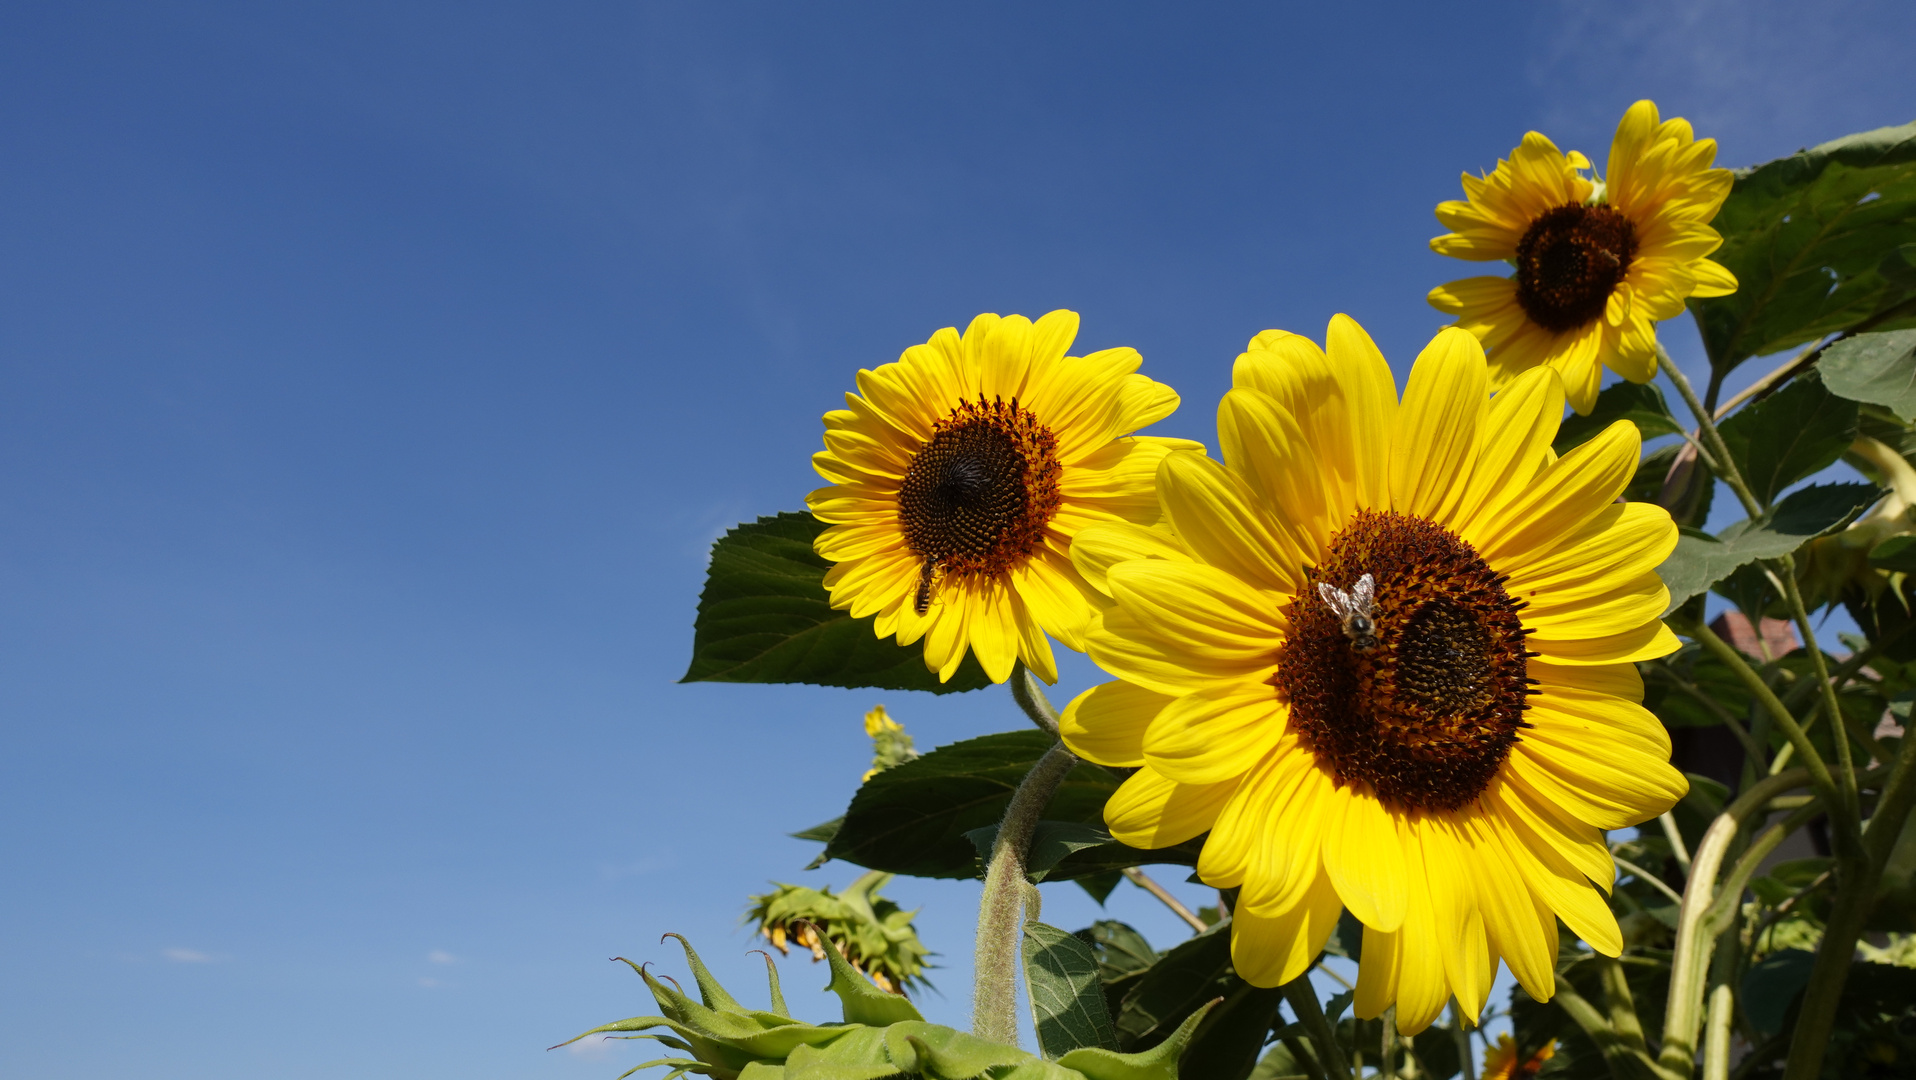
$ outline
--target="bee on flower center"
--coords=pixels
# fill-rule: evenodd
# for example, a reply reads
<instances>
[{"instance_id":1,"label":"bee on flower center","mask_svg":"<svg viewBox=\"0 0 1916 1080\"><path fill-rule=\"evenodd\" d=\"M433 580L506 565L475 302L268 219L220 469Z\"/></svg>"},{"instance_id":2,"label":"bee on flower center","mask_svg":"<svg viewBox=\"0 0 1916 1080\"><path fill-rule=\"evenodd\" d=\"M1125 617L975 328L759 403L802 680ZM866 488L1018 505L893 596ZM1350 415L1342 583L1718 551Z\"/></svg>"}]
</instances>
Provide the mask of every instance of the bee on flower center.
<instances>
[{"instance_id":1,"label":"bee on flower center","mask_svg":"<svg viewBox=\"0 0 1916 1080\"><path fill-rule=\"evenodd\" d=\"M1339 619L1342 630L1356 652L1369 653L1377 647L1376 629L1373 617L1375 606L1375 582L1372 574L1364 573L1347 592L1326 582L1318 582L1317 587L1320 598Z\"/></svg>"}]
</instances>

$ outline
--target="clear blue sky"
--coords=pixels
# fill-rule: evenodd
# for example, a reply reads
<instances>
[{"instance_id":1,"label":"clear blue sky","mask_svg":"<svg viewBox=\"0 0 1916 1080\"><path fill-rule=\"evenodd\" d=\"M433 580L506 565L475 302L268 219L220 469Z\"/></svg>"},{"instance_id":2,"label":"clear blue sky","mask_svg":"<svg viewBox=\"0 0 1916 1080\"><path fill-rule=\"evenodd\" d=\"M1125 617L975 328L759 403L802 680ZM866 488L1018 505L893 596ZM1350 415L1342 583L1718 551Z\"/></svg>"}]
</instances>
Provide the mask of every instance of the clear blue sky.
<instances>
[{"instance_id":1,"label":"clear blue sky","mask_svg":"<svg viewBox=\"0 0 1916 1080\"><path fill-rule=\"evenodd\" d=\"M0 1068L8 1078L614 1077L650 1044L547 1054L542 1048L594 1023L647 1010L640 982L607 956L671 958L658 933L686 932L726 976L758 992L737 912L767 878L844 885L847 866L801 874L814 849L781 834L838 814L866 761L859 714L882 699L926 747L1019 723L1002 692L947 698L792 687L679 686L707 544L735 520L802 505L820 425L854 373L978 312L1081 311L1084 348L1133 344L1186 405L1162 431L1206 439L1235 352L1266 326L1318 333L1334 311L1356 315L1401 371L1440 322L1424 292L1470 269L1429 254L1433 206L1536 127L1599 158L1625 105L1647 95L1720 140L1725 164L1754 163L1839 134L1916 117L1907 53L1916 13L1906 2L1259 6L778 4L418 4L10 4L0 19ZM942 961L934 1019L966 1013L972 883L898 883ZM1176 926L1128 887L1111 908L1169 942ZM795 1006L823 1017L822 971L787 962ZM1051 922L1078 926L1095 910L1072 886L1048 889ZM1680 357L1697 355L1691 330L1665 329ZM1067 668L1065 693L1095 678L1083 662Z\"/></svg>"}]
</instances>

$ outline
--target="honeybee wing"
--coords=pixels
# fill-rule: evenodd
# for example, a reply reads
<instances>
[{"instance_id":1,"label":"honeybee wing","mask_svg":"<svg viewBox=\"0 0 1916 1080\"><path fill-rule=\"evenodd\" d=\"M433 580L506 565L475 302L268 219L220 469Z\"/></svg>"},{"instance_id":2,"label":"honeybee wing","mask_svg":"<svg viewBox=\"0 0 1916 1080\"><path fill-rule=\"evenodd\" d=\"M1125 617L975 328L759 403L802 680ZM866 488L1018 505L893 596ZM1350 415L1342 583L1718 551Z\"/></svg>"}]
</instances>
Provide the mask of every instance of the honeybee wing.
<instances>
[{"instance_id":1,"label":"honeybee wing","mask_svg":"<svg viewBox=\"0 0 1916 1080\"><path fill-rule=\"evenodd\" d=\"M1352 612L1350 596L1343 591L1325 582L1318 582L1317 589L1321 600L1341 619L1348 616Z\"/></svg>"},{"instance_id":2,"label":"honeybee wing","mask_svg":"<svg viewBox=\"0 0 1916 1080\"><path fill-rule=\"evenodd\" d=\"M1373 609L1375 584L1373 575L1367 572L1355 582L1350 594L1350 607L1356 613L1368 616Z\"/></svg>"}]
</instances>

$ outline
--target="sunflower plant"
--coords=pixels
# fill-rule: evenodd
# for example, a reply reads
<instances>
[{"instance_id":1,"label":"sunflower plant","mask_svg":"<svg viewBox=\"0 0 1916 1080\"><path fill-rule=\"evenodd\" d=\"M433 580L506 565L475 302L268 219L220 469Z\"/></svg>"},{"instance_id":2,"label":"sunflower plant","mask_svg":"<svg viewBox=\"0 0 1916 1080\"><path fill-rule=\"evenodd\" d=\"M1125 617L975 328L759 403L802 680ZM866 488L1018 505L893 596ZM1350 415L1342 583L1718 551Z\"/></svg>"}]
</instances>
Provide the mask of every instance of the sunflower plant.
<instances>
[{"instance_id":1,"label":"sunflower plant","mask_svg":"<svg viewBox=\"0 0 1916 1080\"><path fill-rule=\"evenodd\" d=\"M714 545L686 681L789 683L947 694L1007 685L1016 723L922 753L882 706L865 717L876 755L840 817L794 834L867 872L847 890L788 884L755 899L749 920L782 952L794 941L830 963L844 1018L819 1025L792 1019L772 971L768 1009L741 1006L686 948L697 998L640 971L660 1009L586 1034L657 1039L674 1053L647 1065L728 1080L1037 1077L1097 1080L1598 1077L1638 1080L1916 1075L1916 786L1916 509L1916 123L1851 135L1754 168L1719 168L1716 143L1646 100L1625 110L1602 162L1535 131L1438 209L1437 253L1509 268L1436 286L1428 302L1455 318L1414 357L1389 358L1355 320L1254 333L1233 360L1210 444L1155 433L1181 402L1133 348L1078 349L1079 315L980 315L857 371L824 427L807 508L742 523ZM894 876L980 880L970 1031L929 1024L902 992L924 969L910 915L875 893ZM1070 931L1041 921L1042 894L1068 881L1097 898L1139 887L1180 915L1191 937L1156 943L1114 919ZM1058 647L1085 653L1106 678L1054 709ZM1687 311L1700 335L1700 387L1670 357L1671 321ZM1147 867L1213 888L1216 900L1191 911Z\"/></svg>"}]
</instances>

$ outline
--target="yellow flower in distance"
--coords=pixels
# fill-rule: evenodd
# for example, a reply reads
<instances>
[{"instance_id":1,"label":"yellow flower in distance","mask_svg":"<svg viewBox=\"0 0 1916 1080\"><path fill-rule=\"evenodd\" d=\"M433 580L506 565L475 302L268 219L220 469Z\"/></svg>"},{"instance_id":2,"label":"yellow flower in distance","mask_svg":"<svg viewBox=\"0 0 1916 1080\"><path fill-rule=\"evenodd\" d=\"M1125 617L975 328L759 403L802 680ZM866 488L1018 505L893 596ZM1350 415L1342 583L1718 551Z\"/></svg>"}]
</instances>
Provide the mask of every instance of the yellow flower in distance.
<instances>
[{"instance_id":1,"label":"yellow flower in distance","mask_svg":"<svg viewBox=\"0 0 1916 1080\"><path fill-rule=\"evenodd\" d=\"M926 665L947 681L970 649L993 681L1005 681L1019 658L1049 683L1057 680L1048 634L1079 651L1092 603L1068 557L1070 540L1082 527L1104 520L1151 522L1159 515L1153 483L1157 464L1171 449L1198 447L1190 441L1126 435L1172 414L1180 400L1172 389L1135 372L1143 360L1133 348L1106 349L1081 358L1065 355L1079 330L1077 313L1059 310L1032 321L1020 316L978 315L963 334L950 327L905 350L899 361L857 373L858 394L846 394L847 408L825 414L825 450L813 456L814 468L831 484L810 494L808 508L829 527L816 539L816 551L835 563L824 579L834 605L858 618L875 615L876 635L910 645L923 639Z\"/></svg>"},{"instance_id":2,"label":"yellow flower in distance","mask_svg":"<svg viewBox=\"0 0 1916 1080\"><path fill-rule=\"evenodd\" d=\"M1529 1080L1540 1072L1544 1064L1555 1055L1556 1039L1552 1039L1528 1058L1520 1058L1518 1048L1511 1035L1500 1035L1497 1045L1486 1047L1482 1080Z\"/></svg>"},{"instance_id":3,"label":"yellow flower in distance","mask_svg":"<svg viewBox=\"0 0 1916 1080\"><path fill-rule=\"evenodd\" d=\"M1654 323L1682 313L1685 299L1733 293L1737 283L1731 272L1707 258L1722 242L1710 224L1732 186L1731 172L1713 167L1715 140L1695 140L1687 120L1661 121L1655 103L1640 100L1629 108L1618 126L1601 188L1579 173L1591 164L1580 152L1562 153L1547 137L1532 131L1488 177L1462 176L1467 200L1441 202L1435 215L1451 232L1430 241L1437 253L1467 260L1509 260L1517 269L1512 277L1468 277L1431 290L1429 302L1484 342L1497 388L1534 366L1546 364L1560 371L1573 409L1587 415L1594 403L1603 366L1641 384L1656 374Z\"/></svg>"},{"instance_id":4,"label":"yellow flower in distance","mask_svg":"<svg viewBox=\"0 0 1916 1080\"><path fill-rule=\"evenodd\" d=\"M1559 376L1546 366L1519 375L1491 399L1481 344L1458 328L1443 329L1416 361L1400 404L1387 363L1356 322L1339 315L1328 327L1328 355L1305 337L1266 330L1238 360L1218 417L1222 462L1176 451L1158 469L1162 525L1096 525L1078 534L1072 557L1089 582L1113 600L1087 634L1090 656L1117 679L1076 697L1061 719L1066 746L1092 762L1138 769L1107 802L1105 820L1119 840L1151 850L1206 834L1197 871L1208 885L1242 888L1233 915L1233 965L1254 986L1278 986L1306 972L1346 907L1366 926L1355 1007L1367 1019L1394 1003L1404 1032L1425 1029L1451 996L1479 1015L1500 957L1537 1000L1552 996L1558 919L1606 955L1621 951L1619 928L1602 896L1616 873L1601 831L1635 824L1667 810L1687 789L1662 725L1640 705L1642 684L1632 662L1669 654L1679 643L1659 619L1670 595L1653 570L1675 546L1678 530L1660 506L1615 501L1638 465L1639 431L1622 420L1559 459L1550 451L1565 401Z\"/></svg>"}]
</instances>

